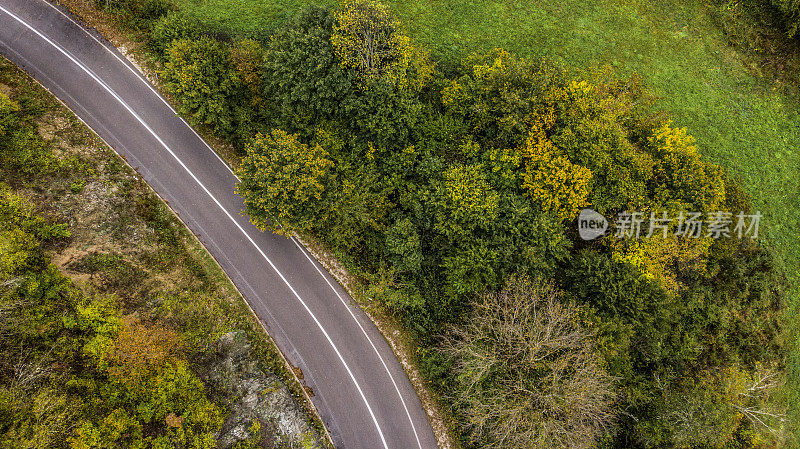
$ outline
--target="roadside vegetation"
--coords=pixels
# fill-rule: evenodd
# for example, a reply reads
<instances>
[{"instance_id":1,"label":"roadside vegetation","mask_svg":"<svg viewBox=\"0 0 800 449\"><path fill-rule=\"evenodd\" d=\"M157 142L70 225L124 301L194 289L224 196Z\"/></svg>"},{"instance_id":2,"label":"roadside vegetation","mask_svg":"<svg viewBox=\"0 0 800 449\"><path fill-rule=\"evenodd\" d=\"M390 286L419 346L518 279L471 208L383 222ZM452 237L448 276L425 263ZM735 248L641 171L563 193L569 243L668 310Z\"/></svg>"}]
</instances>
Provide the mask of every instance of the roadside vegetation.
<instances>
[{"instance_id":1,"label":"roadside vegetation","mask_svg":"<svg viewBox=\"0 0 800 449\"><path fill-rule=\"evenodd\" d=\"M109 5L129 25L144 32L164 88L190 122L225 139L236 148L240 192L253 222L264 230L312 234L346 263L368 297L401 322L417 346L416 363L452 417L452 427L463 447L766 448L796 445L798 382L796 320L786 318L798 307L798 148L797 79L796 4L747 2L630 4L615 2L533 5L499 2L397 2L392 8L373 0L346 0L334 8L258 2L263 14L248 1L120 0ZM574 218L586 206L612 217L625 210L678 213L726 211L764 214L762 240L675 237L637 241L608 237L587 243L578 237Z\"/></svg>"},{"instance_id":2,"label":"roadside vegetation","mask_svg":"<svg viewBox=\"0 0 800 449\"><path fill-rule=\"evenodd\" d=\"M0 59L0 447L17 448L175 447L212 448L226 440L225 447L298 447L305 439L306 447L321 447L319 435L307 422L308 416L296 402L305 402L299 385L291 393L284 384L295 385L291 372L220 268L139 176L47 92L4 59ZM241 394L222 381L235 381L245 370L250 382L262 382L271 389L263 396L285 408L274 410L274 417L243 408ZM306 430L306 435L285 435L283 418ZM219 367L226 349L242 355L223 371ZM232 427L243 425L245 438L230 435ZM247 371L239 365L250 363L255 367Z\"/></svg>"}]
</instances>

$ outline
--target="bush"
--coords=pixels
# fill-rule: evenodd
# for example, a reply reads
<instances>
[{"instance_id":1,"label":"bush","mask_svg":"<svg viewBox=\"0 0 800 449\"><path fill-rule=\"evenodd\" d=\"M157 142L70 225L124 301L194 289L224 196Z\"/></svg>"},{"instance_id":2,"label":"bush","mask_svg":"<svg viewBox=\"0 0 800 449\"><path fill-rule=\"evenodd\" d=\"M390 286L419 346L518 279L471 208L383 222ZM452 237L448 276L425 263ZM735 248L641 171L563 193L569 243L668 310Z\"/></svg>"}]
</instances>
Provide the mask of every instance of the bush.
<instances>
[{"instance_id":1,"label":"bush","mask_svg":"<svg viewBox=\"0 0 800 449\"><path fill-rule=\"evenodd\" d=\"M772 4L778 8L782 13L784 17L788 35L791 37L796 36L800 30L800 0L772 0Z\"/></svg>"},{"instance_id":2,"label":"bush","mask_svg":"<svg viewBox=\"0 0 800 449\"><path fill-rule=\"evenodd\" d=\"M132 26L143 29L148 29L155 20L176 8L172 0L95 0L98 2L102 2L106 8L114 8L125 13L125 18Z\"/></svg>"},{"instance_id":3,"label":"bush","mask_svg":"<svg viewBox=\"0 0 800 449\"><path fill-rule=\"evenodd\" d=\"M6 181L12 181L20 175L51 175L62 168L62 163L53 153L30 120L29 116L31 111L22 109L17 102L0 92L0 169L3 173Z\"/></svg>"},{"instance_id":4,"label":"bush","mask_svg":"<svg viewBox=\"0 0 800 449\"><path fill-rule=\"evenodd\" d=\"M180 355L178 334L171 330L145 324L132 317L123 317L108 297L87 297L51 263L42 246L46 241L69 236L64 228L37 215L32 204L17 196L3 191L0 195L0 239L3 249L0 253L0 336L0 439L4 446L11 447L89 447L215 447L215 436L222 424L222 411L209 400L202 382Z\"/></svg>"}]
</instances>

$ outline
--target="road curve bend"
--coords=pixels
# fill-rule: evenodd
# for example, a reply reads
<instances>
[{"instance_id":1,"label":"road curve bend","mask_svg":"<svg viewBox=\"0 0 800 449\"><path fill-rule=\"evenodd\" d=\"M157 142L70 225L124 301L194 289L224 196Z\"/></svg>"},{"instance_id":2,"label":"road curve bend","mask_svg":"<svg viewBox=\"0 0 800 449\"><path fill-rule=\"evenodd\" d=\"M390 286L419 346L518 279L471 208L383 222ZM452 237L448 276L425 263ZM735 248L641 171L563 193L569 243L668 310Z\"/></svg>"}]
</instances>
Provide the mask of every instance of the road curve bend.
<instances>
[{"instance_id":1,"label":"road curve bend","mask_svg":"<svg viewBox=\"0 0 800 449\"><path fill-rule=\"evenodd\" d=\"M337 447L351 449L432 449L438 447L426 414L403 368L378 330L325 269L296 240L258 231L242 214L243 202L233 191L237 179L230 169L157 92L130 62L98 35L78 24L60 9L44 0L0 0L0 53L34 77L76 113L92 129L131 164L201 240L238 288L289 361L303 371L305 385L313 391L312 400Z\"/></svg>"}]
</instances>

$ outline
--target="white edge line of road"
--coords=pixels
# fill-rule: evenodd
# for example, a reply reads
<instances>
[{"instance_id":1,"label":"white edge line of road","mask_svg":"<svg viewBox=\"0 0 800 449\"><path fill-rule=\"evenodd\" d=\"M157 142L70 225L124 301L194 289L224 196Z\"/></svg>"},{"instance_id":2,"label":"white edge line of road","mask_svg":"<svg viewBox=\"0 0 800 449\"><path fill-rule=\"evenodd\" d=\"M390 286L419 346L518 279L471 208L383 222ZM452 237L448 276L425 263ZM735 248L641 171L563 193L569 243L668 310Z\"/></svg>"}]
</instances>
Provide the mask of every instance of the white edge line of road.
<instances>
[{"instance_id":1,"label":"white edge line of road","mask_svg":"<svg viewBox=\"0 0 800 449\"><path fill-rule=\"evenodd\" d=\"M336 346L324 328L305 302L288 281L250 236L233 217L166 144L146 123L141 117L137 114L108 86L87 67L77 60L68 52L0 4L0 9L8 15L13 18L56 49L68 58L97 82L123 106L174 158L235 225L268 263L302 305L315 322L326 338L350 376L369 412L382 441L384 448L389 449L386 440L375 415L354 375Z\"/></svg>"},{"instance_id":2,"label":"white edge line of road","mask_svg":"<svg viewBox=\"0 0 800 449\"><path fill-rule=\"evenodd\" d=\"M355 315L350 306L342 297L319 267L313 260L303 246L293 237L292 241L305 256L328 285L333 291L348 311L369 342L381 362L389 377L400 399L410 423L417 442L420 449L422 449L422 445L409 410L396 382L394 378L389 370L388 366L370 337Z\"/></svg>"},{"instance_id":3,"label":"white edge line of road","mask_svg":"<svg viewBox=\"0 0 800 449\"><path fill-rule=\"evenodd\" d=\"M87 30L80 24L53 4L46 0L40 0L77 26L81 30L106 50L147 86L168 108L179 117L206 146L228 169L239 181L240 179L232 169L221 157L186 121L183 117L179 116L177 112L167 100L146 80L142 76L131 64L127 59L123 60L119 55ZM339 299L346 308L369 342L374 351L381 361L384 368L389 376L405 410L420 449L422 449L422 445L409 410L405 401L394 378L388 368L388 366L371 339L346 302L324 274L310 257L302 246L298 243L295 238L290 239L294 242Z\"/></svg>"},{"instance_id":4,"label":"white edge line of road","mask_svg":"<svg viewBox=\"0 0 800 449\"><path fill-rule=\"evenodd\" d=\"M132 73L139 79L172 111L204 144L235 177L239 179L233 170L222 158L197 132L173 107L147 80L145 80L139 72L132 66L132 62L126 59L121 58L118 54L106 45L84 27L67 14L47 0L39 0L53 9L78 27L82 31L100 45L128 69Z\"/></svg>"}]
</instances>

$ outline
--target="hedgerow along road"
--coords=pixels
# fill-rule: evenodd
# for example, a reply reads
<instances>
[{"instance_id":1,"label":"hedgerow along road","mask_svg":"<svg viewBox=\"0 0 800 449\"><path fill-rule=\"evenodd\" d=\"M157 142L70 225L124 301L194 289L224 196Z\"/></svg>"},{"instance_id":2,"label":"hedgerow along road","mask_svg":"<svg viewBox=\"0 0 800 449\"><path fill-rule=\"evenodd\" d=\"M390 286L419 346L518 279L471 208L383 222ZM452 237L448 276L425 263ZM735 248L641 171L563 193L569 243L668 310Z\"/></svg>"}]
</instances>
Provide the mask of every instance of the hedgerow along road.
<instances>
[{"instance_id":1,"label":"hedgerow along road","mask_svg":"<svg viewBox=\"0 0 800 449\"><path fill-rule=\"evenodd\" d=\"M149 84L136 67L96 33L80 25L61 9L43 0L0 0L0 53L38 80L134 167L143 178L168 204L205 246L236 285L291 364L302 369L304 384L312 390L312 401L337 447L352 449L428 449L438 447L430 423L418 397L400 363L379 331L329 273L294 239L261 232L242 215L243 201L233 192L237 179L231 169Z\"/></svg>"}]
</instances>

